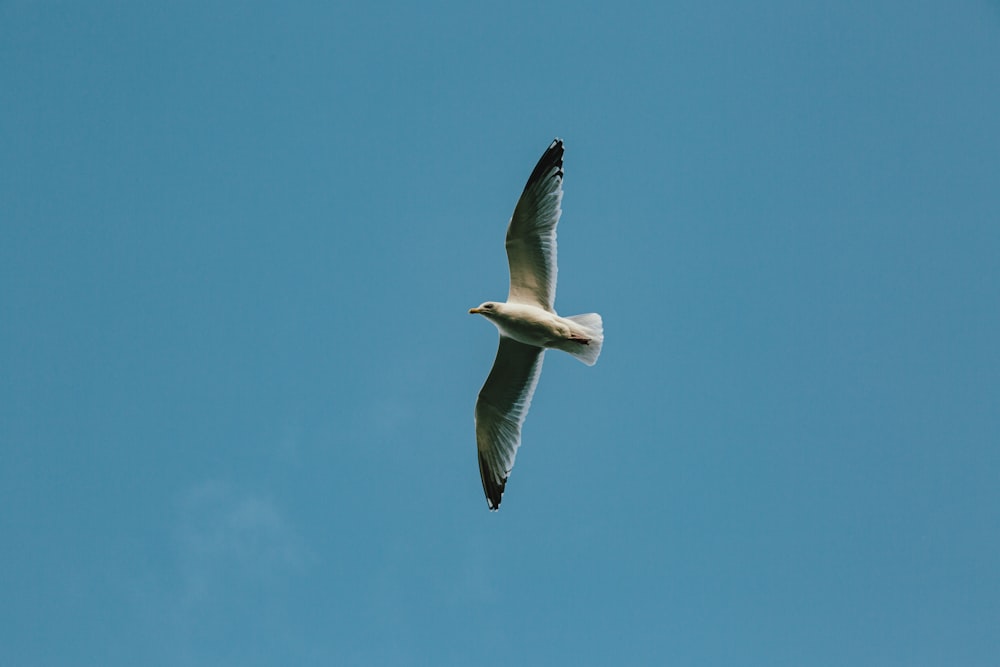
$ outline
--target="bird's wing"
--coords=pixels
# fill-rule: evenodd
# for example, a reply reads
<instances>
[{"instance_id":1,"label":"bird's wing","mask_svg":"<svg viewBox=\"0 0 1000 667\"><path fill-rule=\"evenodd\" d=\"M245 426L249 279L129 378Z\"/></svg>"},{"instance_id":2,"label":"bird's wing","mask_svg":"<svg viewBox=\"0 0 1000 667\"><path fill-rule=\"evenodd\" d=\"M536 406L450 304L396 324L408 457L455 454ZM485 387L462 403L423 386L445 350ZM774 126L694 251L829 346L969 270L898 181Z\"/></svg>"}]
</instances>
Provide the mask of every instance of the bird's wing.
<instances>
[{"instance_id":1,"label":"bird's wing","mask_svg":"<svg viewBox=\"0 0 1000 667\"><path fill-rule=\"evenodd\" d=\"M497 355L490 373L478 396L475 413L479 465L484 491L491 510L497 510L520 443L521 428L528 411L541 370L544 350L501 335Z\"/></svg>"},{"instance_id":2,"label":"bird's wing","mask_svg":"<svg viewBox=\"0 0 1000 667\"><path fill-rule=\"evenodd\" d=\"M506 244L510 273L509 302L536 305L553 312L557 278L557 252L556 229L561 213L563 170L563 141L555 139L537 163L524 188L509 224L506 236Z\"/></svg>"}]
</instances>

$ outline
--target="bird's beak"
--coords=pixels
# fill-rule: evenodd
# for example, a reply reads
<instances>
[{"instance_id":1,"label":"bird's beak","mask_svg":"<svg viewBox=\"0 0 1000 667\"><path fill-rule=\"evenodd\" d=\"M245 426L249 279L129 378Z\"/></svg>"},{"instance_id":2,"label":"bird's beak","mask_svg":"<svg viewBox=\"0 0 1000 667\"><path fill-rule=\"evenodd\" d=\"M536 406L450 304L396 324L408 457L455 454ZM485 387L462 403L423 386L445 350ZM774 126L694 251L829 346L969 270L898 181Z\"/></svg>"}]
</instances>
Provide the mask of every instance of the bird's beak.
<instances>
[{"instance_id":1,"label":"bird's beak","mask_svg":"<svg viewBox=\"0 0 1000 667\"><path fill-rule=\"evenodd\" d=\"M481 308L475 307L468 310L469 314L478 314L481 312Z\"/></svg>"}]
</instances>

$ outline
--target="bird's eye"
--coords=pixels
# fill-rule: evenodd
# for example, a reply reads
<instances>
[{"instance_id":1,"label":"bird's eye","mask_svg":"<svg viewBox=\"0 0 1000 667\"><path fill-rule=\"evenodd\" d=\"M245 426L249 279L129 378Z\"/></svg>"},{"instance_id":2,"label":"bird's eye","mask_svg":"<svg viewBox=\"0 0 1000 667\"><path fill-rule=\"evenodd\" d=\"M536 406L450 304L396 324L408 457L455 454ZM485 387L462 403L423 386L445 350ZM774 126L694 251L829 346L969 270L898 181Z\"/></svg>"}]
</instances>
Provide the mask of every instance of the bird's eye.
<instances>
[{"instance_id":1,"label":"bird's eye","mask_svg":"<svg viewBox=\"0 0 1000 667\"><path fill-rule=\"evenodd\" d=\"M488 309L492 309L493 308L493 304L486 304L485 303L484 308Z\"/></svg>"}]
</instances>

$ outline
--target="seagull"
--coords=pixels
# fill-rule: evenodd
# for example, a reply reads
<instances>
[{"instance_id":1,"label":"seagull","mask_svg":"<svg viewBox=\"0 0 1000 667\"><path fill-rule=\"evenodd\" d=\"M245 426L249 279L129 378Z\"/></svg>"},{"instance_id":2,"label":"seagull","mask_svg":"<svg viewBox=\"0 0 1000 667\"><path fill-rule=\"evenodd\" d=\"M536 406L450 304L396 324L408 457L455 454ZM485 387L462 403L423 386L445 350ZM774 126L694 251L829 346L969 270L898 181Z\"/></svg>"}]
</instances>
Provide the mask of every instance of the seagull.
<instances>
[{"instance_id":1,"label":"seagull","mask_svg":"<svg viewBox=\"0 0 1000 667\"><path fill-rule=\"evenodd\" d=\"M557 315L554 306L557 272L556 227L561 214L564 145L557 137L542 155L527 181L507 227L506 246L510 275L509 293L506 302L487 301L469 310L469 314L481 314L499 329L499 346L492 369L478 396L475 411L475 419L479 466L489 510L497 510L520 445L522 428L540 375L545 350L551 348L566 351L591 367L598 360L603 342L603 325L601 316L595 313L564 317Z\"/></svg>"}]
</instances>

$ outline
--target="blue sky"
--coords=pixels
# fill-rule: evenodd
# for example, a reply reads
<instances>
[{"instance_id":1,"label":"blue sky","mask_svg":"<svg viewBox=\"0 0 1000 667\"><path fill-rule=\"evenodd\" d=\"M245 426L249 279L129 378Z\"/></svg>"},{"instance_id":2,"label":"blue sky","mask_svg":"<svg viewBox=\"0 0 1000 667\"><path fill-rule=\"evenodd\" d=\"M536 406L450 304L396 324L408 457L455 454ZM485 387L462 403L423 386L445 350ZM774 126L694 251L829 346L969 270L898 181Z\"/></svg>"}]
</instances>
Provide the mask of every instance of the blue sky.
<instances>
[{"instance_id":1,"label":"blue sky","mask_svg":"<svg viewBox=\"0 0 1000 667\"><path fill-rule=\"evenodd\" d=\"M995 2L434 3L0 2L0 533L0 665L612 665L996 665L1000 654L1000 124L1000 6ZM496 330L466 309L507 294L503 230L528 173L554 135L566 141L558 310L603 313L606 347L595 368L549 353L501 511L488 513L477 473L473 403L495 355Z\"/></svg>"}]
</instances>

